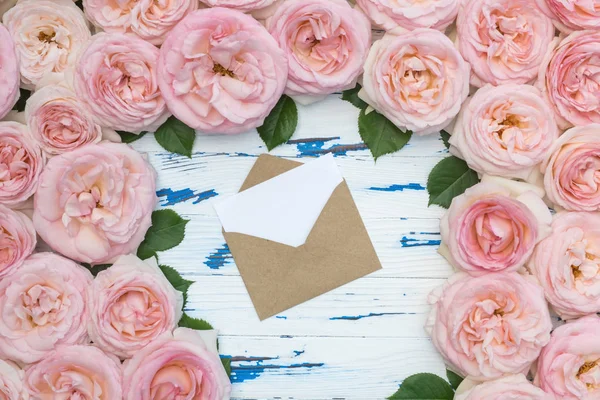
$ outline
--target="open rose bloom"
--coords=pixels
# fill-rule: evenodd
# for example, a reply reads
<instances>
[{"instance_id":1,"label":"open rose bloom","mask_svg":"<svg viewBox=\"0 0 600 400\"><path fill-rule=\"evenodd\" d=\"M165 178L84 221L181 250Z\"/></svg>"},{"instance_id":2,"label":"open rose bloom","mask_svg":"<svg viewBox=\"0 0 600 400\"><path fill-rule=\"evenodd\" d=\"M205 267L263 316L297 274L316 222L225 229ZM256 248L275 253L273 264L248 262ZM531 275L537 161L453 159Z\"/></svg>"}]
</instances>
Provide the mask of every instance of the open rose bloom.
<instances>
[{"instance_id":1,"label":"open rose bloom","mask_svg":"<svg viewBox=\"0 0 600 400\"><path fill-rule=\"evenodd\" d=\"M155 185L155 172L142 155L125 144L102 142L84 146L76 150L52 158L41 175L39 188L35 197L33 221L37 231L44 241L56 251L75 260L95 264L110 262L120 255L134 252L142 241L151 223L151 214L156 202Z\"/></svg>"},{"instance_id":2,"label":"open rose bloom","mask_svg":"<svg viewBox=\"0 0 600 400\"><path fill-rule=\"evenodd\" d=\"M224 369L218 354L216 344L216 332L211 330L197 331L185 328L177 328L173 334L168 333L137 352L132 359L126 361L123 368L124 400L151 400L169 398L176 393L183 399L229 400L231 392L231 384Z\"/></svg>"},{"instance_id":3,"label":"open rose bloom","mask_svg":"<svg viewBox=\"0 0 600 400\"><path fill-rule=\"evenodd\" d=\"M539 71L539 75L536 83L543 91L552 105L558 122L561 128L566 129L572 126L582 126L600 122L600 83L597 78L600 67L600 31L577 31L566 37L557 46L549 48Z\"/></svg>"},{"instance_id":4,"label":"open rose bloom","mask_svg":"<svg viewBox=\"0 0 600 400\"><path fill-rule=\"evenodd\" d=\"M353 88L356 84L357 79L363 70L363 66L371 44L371 25L362 13L350 7L346 0L287 0L278 7L268 26L270 32L288 56L289 70L287 85L285 93L293 97L296 101L306 104L323 98L329 94Z\"/></svg>"},{"instance_id":5,"label":"open rose bloom","mask_svg":"<svg viewBox=\"0 0 600 400\"><path fill-rule=\"evenodd\" d=\"M399 127L410 130L421 135L437 132L446 127L459 112L462 104L469 94L469 65L465 62L448 37L439 31L428 29L420 29L397 36L388 34L372 45L364 68L363 87L359 94L360 98Z\"/></svg>"},{"instance_id":6,"label":"open rose bloom","mask_svg":"<svg viewBox=\"0 0 600 400\"><path fill-rule=\"evenodd\" d=\"M450 141L452 153L465 160L471 168L482 174L527 180L530 175L538 172L539 166L546 158L559 134L558 128L552 114L552 110L538 89L528 85L507 84L499 86L487 85L477 91L463 106L456 123Z\"/></svg>"},{"instance_id":7,"label":"open rose bloom","mask_svg":"<svg viewBox=\"0 0 600 400\"><path fill-rule=\"evenodd\" d=\"M552 234L541 242L537 247L528 265L532 272L538 279L545 291L546 297L557 313L564 319L569 319L600 312L600 215L596 213L584 212L561 212L555 218L552 225Z\"/></svg>"},{"instance_id":8,"label":"open rose bloom","mask_svg":"<svg viewBox=\"0 0 600 400\"><path fill-rule=\"evenodd\" d=\"M29 399L28 394L23 387L23 383L24 373L17 365L9 361L0 360L0 398L3 400L25 400Z\"/></svg>"},{"instance_id":9,"label":"open rose bloom","mask_svg":"<svg viewBox=\"0 0 600 400\"><path fill-rule=\"evenodd\" d=\"M0 279L4 278L14 270L19 267L28 256L32 254L37 242L36 233L32 222L26 215L20 212L11 210L0 204Z\"/></svg>"},{"instance_id":10,"label":"open rose bloom","mask_svg":"<svg viewBox=\"0 0 600 400\"><path fill-rule=\"evenodd\" d=\"M553 331L551 340L541 353L537 366L534 383L550 394L561 400L594 400L600 398L600 318L594 314L566 324Z\"/></svg>"},{"instance_id":11,"label":"open rose bloom","mask_svg":"<svg viewBox=\"0 0 600 400\"><path fill-rule=\"evenodd\" d=\"M0 89L3 93L0 99L0 119L4 118L16 103L19 97L19 87L20 81L18 57L12 37L6 28L0 24L0 64L2 73L0 76Z\"/></svg>"},{"instance_id":12,"label":"open rose bloom","mask_svg":"<svg viewBox=\"0 0 600 400\"><path fill-rule=\"evenodd\" d=\"M458 10L460 4L460 0L356 0L357 4L373 22L377 26L387 31L410 30L421 28L429 28L441 30L445 29L455 20Z\"/></svg>"},{"instance_id":13,"label":"open rose bloom","mask_svg":"<svg viewBox=\"0 0 600 400\"><path fill-rule=\"evenodd\" d=\"M527 379L524 374L518 374L514 375L510 375L491 381L479 383L468 378L463 381L456 391L456 395L453 400L553 400L553 397L531 383Z\"/></svg>"},{"instance_id":14,"label":"open rose bloom","mask_svg":"<svg viewBox=\"0 0 600 400\"><path fill-rule=\"evenodd\" d=\"M274 4L277 0L199 0L208 6L213 7L223 7L230 8L245 12L252 11L257 11L265 8Z\"/></svg>"},{"instance_id":15,"label":"open rose bloom","mask_svg":"<svg viewBox=\"0 0 600 400\"><path fill-rule=\"evenodd\" d=\"M562 32L568 34L575 30L596 29L600 28L600 1L596 0L536 0L538 7L547 15L551 18L558 29Z\"/></svg>"},{"instance_id":16,"label":"open rose bloom","mask_svg":"<svg viewBox=\"0 0 600 400\"><path fill-rule=\"evenodd\" d=\"M526 373L550 339L552 324L542 289L534 280L515 273L494 273L476 277L470 277L463 273L458 273L450 278L444 286L434 291L430 296L430 300L433 305L426 327L432 338L433 343L453 370L464 376L469 376L478 381L496 379L508 374Z\"/></svg>"},{"instance_id":17,"label":"open rose bloom","mask_svg":"<svg viewBox=\"0 0 600 400\"><path fill-rule=\"evenodd\" d=\"M105 0L84 0L83 4L86 15L92 23L106 32L117 33L125 33L130 32L151 43L157 45L161 45L170 30L182 19L188 14L198 8L198 0L127 0L123 1Z\"/></svg>"},{"instance_id":18,"label":"open rose bloom","mask_svg":"<svg viewBox=\"0 0 600 400\"><path fill-rule=\"evenodd\" d=\"M554 143L553 148L549 156L542 166L544 171L544 184L548 198L557 206L568 210L579 211L600 211L600 123L586 126L573 128L567 131Z\"/></svg>"},{"instance_id":19,"label":"open rose bloom","mask_svg":"<svg viewBox=\"0 0 600 400\"><path fill-rule=\"evenodd\" d=\"M526 183L513 181L501 178L485 176L480 183L468 189L461 195L454 198L450 207L441 220L442 245L440 251L455 267L472 275L480 275L491 272L515 271L524 266L538 242L549 234L552 215L542 200L543 192L535 186Z\"/></svg>"},{"instance_id":20,"label":"open rose bloom","mask_svg":"<svg viewBox=\"0 0 600 400\"><path fill-rule=\"evenodd\" d=\"M536 7L535 1L527 0L463 0L460 7L456 24L458 45L461 53L472 69L471 84L480 87L488 83L495 85L510 83L524 84L534 80L548 48L554 37L554 27L551 20Z\"/></svg>"},{"instance_id":21,"label":"open rose bloom","mask_svg":"<svg viewBox=\"0 0 600 400\"><path fill-rule=\"evenodd\" d=\"M72 346L59 346L42 361L25 369L25 386L32 399L76 399L115 400L122 399L122 388L121 365L116 357L106 354L96 347L83 345L76 345Z\"/></svg>"},{"instance_id":22,"label":"open rose bloom","mask_svg":"<svg viewBox=\"0 0 600 400\"><path fill-rule=\"evenodd\" d=\"M87 291L93 278L90 272L68 259L52 253L37 253L28 258L13 274L0 280L0 358L7 358L22 363L32 363L41 360L59 344L80 344L88 341L86 326L89 315L89 306L86 302Z\"/></svg>"},{"instance_id":23,"label":"open rose bloom","mask_svg":"<svg viewBox=\"0 0 600 400\"><path fill-rule=\"evenodd\" d=\"M123 358L128 358L166 332L172 332L182 317L183 295L172 287L159 268L155 258L143 261L133 255L120 256L111 267L99 273L93 283L89 292L87 301L91 305L92 313L89 325L90 338L99 348Z\"/></svg>"},{"instance_id":24,"label":"open rose bloom","mask_svg":"<svg viewBox=\"0 0 600 400\"><path fill-rule=\"evenodd\" d=\"M235 134L260 126L279 99L285 87L288 67L286 57L275 40L262 25L251 17L238 11L221 8L212 8L193 12L174 28L161 48L158 66L160 88L170 110L177 118L192 128L209 133Z\"/></svg>"},{"instance_id":25,"label":"open rose bloom","mask_svg":"<svg viewBox=\"0 0 600 400\"><path fill-rule=\"evenodd\" d=\"M57 79L63 79L67 71L74 66L78 56L92 35L82 11L76 6L72 0L20 0L16 5L3 15L3 22L10 32L15 42L17 50L23 87L32 90L42 81L53 75Z\"/></svg>"}]
</instances>

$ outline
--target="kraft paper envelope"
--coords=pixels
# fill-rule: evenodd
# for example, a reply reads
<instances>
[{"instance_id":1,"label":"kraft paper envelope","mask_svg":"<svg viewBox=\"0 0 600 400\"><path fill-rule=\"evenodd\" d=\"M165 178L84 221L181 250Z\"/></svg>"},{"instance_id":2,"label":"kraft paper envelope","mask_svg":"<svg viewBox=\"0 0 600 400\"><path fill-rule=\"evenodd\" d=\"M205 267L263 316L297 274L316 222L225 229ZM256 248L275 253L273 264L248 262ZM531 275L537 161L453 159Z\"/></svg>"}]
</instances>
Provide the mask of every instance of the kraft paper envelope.
<instances>
[{"instance_id":1,"label":"kraft paper envelope","mask_svg":"<svg viewBox=\"0 0 600 400\"><path fill-rule=\"evenodd\" d=\"M347 283L380 269L381 265L350 192L332 156L328 155L304 164L267 155L261 155L250 172L239 193L216 204L215 208L223 226L224 235L260 319L265 319Z\"/></svg>"}]
</instances>

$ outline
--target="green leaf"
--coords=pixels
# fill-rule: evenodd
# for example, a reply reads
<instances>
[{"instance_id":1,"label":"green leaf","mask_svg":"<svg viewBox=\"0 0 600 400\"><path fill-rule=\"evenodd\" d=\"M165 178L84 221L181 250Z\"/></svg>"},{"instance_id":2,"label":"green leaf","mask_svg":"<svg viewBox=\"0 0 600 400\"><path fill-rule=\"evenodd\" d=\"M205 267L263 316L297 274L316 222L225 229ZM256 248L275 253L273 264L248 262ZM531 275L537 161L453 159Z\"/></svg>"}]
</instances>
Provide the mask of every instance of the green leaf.
<instances>
[{"instance_id":1,"label":"green leaf","mask_svg":"<svg viewBox=\"0 0 600 400\"><path fill-rule=\"evenodd\" d=\"M456 390L460 384L461 384L464 378L463 378L457 374L447 369L446 372L447 377L453 389Z\"/></svg>"},{"instance_id":2,"label":"green leaf","mask_svg":"<svg viewBox=\"0 0 600 400\"><path fill-rule=\"evenodd\" d=\"M356 107L360 109L365 109L368 105L368 104L358 97L358 94L361 89L362 88L360 84L357 84L355 88L347 90L343 92L342 93L342 100L348 101Z\"/></svg>"},{"instance_id":3,"label":"green leaf","mask_svg":"<svg viewBox=\"0 0 600 400\"><path fill-rule=\"evenodd\" d=\"M124 131L116 131L120 136L123 143L131 143L136 141L140 139L145 135L148 133L146 132L141 132L140 134L136 134Z\"/></svg>"},{"instance_id":4,"label":"green leaf","mask_svg":"<svg viewBox=\"0 0 600 400\"><path fill-rule=\"evenodd\" d=\"M184 313L182 317L179 322L179 327L189 328L196 330L210 330L215 329L209 323L203 320L190 317Z\"/></svg>"},{"instance_id":5,"label":"green leaf","mask_svg":"<svg viewBox=\"0 0 600 400\"><path fill-rule=\"evenodd\" d=\"M229 358L221 357L221 361L226 372L228 377L229 377L230 379L232 370L231 369L231 359Z\"/></svg>"},{"instance_id":6,"label":"green leaf","mask_svg":"<svg viewBox=\"0 0 600 400\"><path fill-rule=\"evenodd\" d=\"M450 156L440 161L432 170L429 176L427 184L427 188L429 195L429 205L436 204L445 208L449 208L453 198L461 194L470 187L478 183L479 179L477 173L469 168L466 162L454 156Z\"/></svg>"},{"instance_id":7,"label":"green leaf","mask_svg":"<svg viewBox=\"0 0 600 400\"><path fill-rule=\"evenodd\" d=\"M375 111L366 114L364 108L360 113L358 122L360 135L363 141L367 146L376 160L383 155L395 152L403 148L408 142L412 135L412 131L403 131L397 127L383 115Z\"/></svg>"},{"instance_id":8,"label":"green leaf","mask_svg":"<svg viewBox=\"0 0 600 400\"><path fill-rule=\"evenodd\" d=\"M14 106L12 110L15 110L19 112L23 112L25 109L26 103L29 98L32 94L32 92L28 90L21 88L20 89L20 96L18 100Z\"/></svg>"},{"instance_id":9,"label":"green leaf","mask_svg":"<svg viewBox=\"0 0 600 400\"><path fill-rule=\"evenodd\" d=\"M286 95L282 95L278 102L265 120L262 126L258 127L257 130L261 138L266 145L269 151L286 142L292 137L296 129L298 121L298 113L295 101Z\"/></svg>"},{"instance_id":10,"label":"green leaf","mask_svg":"<svg viewBox=\"0 0 600 400\"><path fill-rule=\"evenodd\" d=\"M185 234L185 227L189 221L182 218L172 210L166 209L152 212L152 224L146 233L144 241L140 245L137 254L139 258L146 259L156 255L156 251L163 251L168 250L178 245L183 241Z\"/></svg>"},{"instance_id":11,"label":"green leaf","mask_svg":"<svg viewBox=\"0 0 600 400\"><path fill-rule=\"evenodd\" d=\"M388 398L390 400L396 400L400 399L409 400L452 400L454 397L454 391L449 383L436 375L428 373L421 373L406 378L402 383L399 390L395 394Z\"/></svg>"},{"instance_id":12,"label":"green leaf","mask_svg":"<svg viewBox=\"0 0 600 400\"><path fill-rule=\"evenodd\" d=\"M446 148L448 149L450 148L450 144L449 141L451 136L447 131L443 130L440 130L442 131L440 132L442 140Z\"/></svg>"},{"instance_id":13,"label":"green leaf","mask_svg":"<svg viewBox=\"0 0 600 400\"><path fill-rule=\"evenodd\" d=\"M168 151L186 156L191 158L192 150L196 136L195 130L187 126L176 118L172 116L163 124L159 127L155 133L155 137L157 141L162 147Z\"/></svg>"},{"instance_id":14,"label":"green leaf","mask_svg":"<svg viewBox=\"0 0 600 400\"><path fill-rule=\"evenodd\" d=\"M167 279L175 289L183 293L184 305L185 306L187 299L187 294L189 287L195 282L184 279L181 275L177 271L171 267L164 265L160 265L159 267Z\"/></svg>"},{"instance_id":15,"label":"green leaf","mask_svg":"<svg viewBox=\"0 0 600 400\"><path fill-rule=\"evenodd\" d=\"M95 278L100 272L101 272L111 267L113 265L111 264L104 264L92 265L87 263L83 263L82 266L89 270Z\"/></svg>"}]
</instances>

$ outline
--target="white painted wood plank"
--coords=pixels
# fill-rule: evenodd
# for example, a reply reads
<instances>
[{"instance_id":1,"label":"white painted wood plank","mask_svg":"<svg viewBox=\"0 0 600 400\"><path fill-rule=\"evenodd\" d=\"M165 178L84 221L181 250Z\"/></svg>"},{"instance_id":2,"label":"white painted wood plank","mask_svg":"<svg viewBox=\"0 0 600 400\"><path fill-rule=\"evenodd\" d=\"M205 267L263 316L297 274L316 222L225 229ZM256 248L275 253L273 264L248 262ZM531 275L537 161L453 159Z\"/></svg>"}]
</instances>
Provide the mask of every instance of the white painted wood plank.
<instances>
[{"instance_id":1,"label":"white painted wood plank","mask_svg":"<svg viewBox=\"0 0 600 400\"><path fill-rule=\"evenodd\" d=\"M241 278L234 276L203 276L197 278L191 289L186 308L189 314L206 320L226 335L279 336L283 335L300 336L373 337L420 338L428 337L423 328L430 308L427 302L428 293L445 282L440 279L379 279L367 277L355 281L279 314L261 322L257 316Z\"/></svg>"},{"instance_id":2,"label":"white painted wood plank","mask_svg":"<svg viewBox=\"0 0 600 400\"><path fill-rule=\"evenodd\" d=\"M439 227L439 219L407 219L393 218L386 219L376 218L363 220L382 264L383 269L370 276L381 278L387 277L402 278L446 278L452 269L448 264L437 252L440 240ZM191 214L183 214L184 218L191 219L186 228L186 237L180 246L160 254L160 261L175 268L188 278L205 275L240 275L223 237L219 220L216 216L210 217Z\"/></svg>"},{"instance_id":3,"label":"white painted wood plank","mask_svg":"<svg viewBox=\"0 0 600 400\"><path fill-rule=\"evenodd\" d=\"M336 399L359 400L380 400L388 397L396 391L404 378L417 371L436 373L443 376L444 372L443 362L428 339L354 338L304 338L238 337L224 336L219 339L222 352L233 357L233 399L300 399L315 400Z\"/></svg>"}]
</instances>

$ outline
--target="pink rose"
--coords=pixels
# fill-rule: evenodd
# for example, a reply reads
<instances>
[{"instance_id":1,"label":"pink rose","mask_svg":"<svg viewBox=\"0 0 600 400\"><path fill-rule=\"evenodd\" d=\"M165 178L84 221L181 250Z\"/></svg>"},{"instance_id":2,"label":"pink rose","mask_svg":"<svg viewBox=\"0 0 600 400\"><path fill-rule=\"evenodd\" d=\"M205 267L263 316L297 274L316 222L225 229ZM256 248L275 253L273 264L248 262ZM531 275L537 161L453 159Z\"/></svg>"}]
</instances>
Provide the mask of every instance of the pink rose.
<instances>
[{"instance_id":1,"label":"pink rose","mask_svg":"<svg viewBox=\"0 0 600 400\"><path fill-rule=\"evenodd\" d=\"M55 400L70 399L116 400L122 398L122 386L121 367L119 361L116 357L106 354L96 347L80 345L60 346L40 362L29 367L25 371L25 386L32 400L51 399Z\"/></svg>"},{"instance_id":2,"label":"pink rose","mask_svg":"<svg viewBox=\"0 0 600 400\"><path fill-rule=\"evenodd\" d=\"M362 73L365 60L371 44L371 25L364 15L351 7L346 0L290 0L283 2L270 20L268 28L288 57L289 69L286 93L304 104L324 98L326 95L355 87L358 76Z\"/></svg>"},{"instance_id":3,"label":"pink rose","mask_svg":"<svg viewBox=\"0 0 600 400\"><path fill-rule=\"evenodd\" d=\"M538 7L548 16L552 19L556 27L563 33L570 33L574 30L596 29L600 28L600 2L596 0L536 0Z\"/></svg>"},{"instance_id":4,"label":"pink rose","mask_svg":"<svg viewBox=\"0 0 600 400\"><path fill-rule=\"evenodd\" d=\"M0 204L0 280L20 266L27 257L32 254L37 242L36 233L33 225L30 219L23 213L11 210Z\"/></svg>"},{"instance_id":5,"label":"pink rose","mask_svg":"<svg viewBox=\"0 0 600 400\"><path fill-rule=\"evenodd\" d=\"M156 45L162 44L169 31L182 19L188 14L198 8L198 0L170 0L166 1L146 0L128 0L116 2L112 0L84 0L83 3L86 16L95 25L104 31L112 33L133 33L145 40Z\"/></svg>"},{"instance_id":6,"label":"pink rose","mask_svg":"<svg viewBox=\"0 0 600 400\"><path fill-rule=\"evenodd\" d=\"M76 6L72 0L20 0L16 5L5 13L3 17L3 22L10 32L15 42L17 51L19 55L22 86L27 89L34 90L41 79L51 75L62 77L66 71L74 66L77 58L91 36L89 28L82 11Z\"/></svg>"},{"instance_id":7,"label":"pink rose","mask_svg":"<svg viewBox=\"0 0 600 400\"><path fill-rule=\"evenodd\" d=\"M70 260L52 253L38 253L31 256L12 274L0 281L0 356L22 363L34 363L44 358L59 344L80 344L88 341L86 323L89 317L89 311L86 305L86 295L93 278L90 272Z\"/></svg>"},{"instance_id":8,"label":"pink rose","mask_svg":"<svg viewBox=\"0 0 600 400\"><path fill-rule=\"evenodd\" d=\"M454 400L507 400L511 399L518 400L550 400L552 397L539 388L530 383L522 373L517 375L509 375L493 381L479 383L469 379L465 379L457 389Z\"/></svg>"},{"instance_id":9,"label":"pink rose","mask_svg":"<svg viewBox=\"0 0 600 400\"><path fill-rule=\"evenodd\" d=\"M8 121L4 121L0 123L0 203L9 206L15 206L23 202L33 195L37 188L39 177L45 162L45 159L36 143L32 140L26 126L19 123Z\"/></svg>"},{"instance_id":10,"label":"pink rose","mask_svg":"<svg viewBox=\"0 0 600 400\"><path fill-rule=\"evenodd\" d=\"M533 172L539 170L539 165L545 160L554 142L558 138L559 132L550 107L536 88L528 85L507 84L496 87L488 84L476 92L463 106L456 123L450 140L452 153L465 160L471 168L480 173L526 180Z\"/></svg>"},{"instance_id":11,"label":"pink rose","mask_svg":"<svg viewBox=\"0 0 600 400\"><path fill-rule=\"evenodd\" d=\"M251 17L237 11L221 8L214 8L195 11L189 15L171 31L160 51L158 74L160 88L171 112L180 120L192 128L211 133L233 134L243 132L262 125L263 121L278 101L285 87L288 70L286 56L266 29Z\"/></svg>"},{"instance_id":12,"label":"pink rose","mask_svg":"<svg viewBox=\"0 0 600 400\"><path fill-rule=\"evenodd\" d=\"M594 123L600 123L600 82L595 81L600 67L600 31L578 31L571 34L561 41L556 47L552 47L548 50L544 61L539 70L539 74L537 83L548 98L553 107L560 127L566 129L572 126L588 125Z\"/></svg>"},{"instance_id":13,"label":"pink rose","mask_svg":"<svg viewBox=\"0 0 600 400\"><path fill-rule=\"evenodd\" d=\"M55 155L70 151L89 143L98 143L102 138L102 129L94 120L93 116L70 89L64 86L50 85L38 90L28 99L25 110L25 117L32 136L46 154Z\"/></svg>"},{"instance_id":14,"label":"pink rose","mask_svg":"<svg viewBox=\"0 0 600 400\"><path fill-rule=\"evenodd\" d=\"M5 400L28 400L29 398L28 394L23 387L23 381L24 373L17 365L9 361L0 360L0 399Z\"/></svg>"},{"instance_id":15,"label":"pink rose","mask_svg":"<svg viewBox=\"0 0 600 400\"><path fill-rule=\"evenodd\" d=\"M387 0L356 0L358 5L373 22L374 24L387 31L394 30L398 28L402 29L411 30L422 28L430 28L443 31L452 23L457 16L460 0Z\"/></svg>"},{"instance_id":16,"label":"pink rose","mask_svg":"<svg viewBox=\"0 0 600 400\"><path fill-rule=\"evenodd\" d=\"M155 258L143 261L133 255L120 256L111 267L99 273L95 279L88 296L88 302L92 311L88 329L91 340L99 347L105 351L123 358L129 358L164 333L173 331L181 318L183 305L183 294L172 287L159 268Z\"/></svg>"},{"instance_id":17,"label":"pink rose","mask_svg":"<svg viewBox=\"0 0 600 400\"><path fill-rule=\"evenodd\" d=\"M16 4L17 0L0 0L0 17L2 17L2 15Z\"/></svg>"},{"instance_id":18,"label":"pink rose","mask_svg":"<svg viewBox=\"0 0 600 400\"><path fill-rule=\"evenodd\" d=\"M469 92L469 66L462 58L450 40L441 32L429 29L419 29L397 36L388 34L373 44L364 67L363 88L358 95L373 108L384 115L396 125L419 134L427 134L437 132L447 126L458 113Z\"/></svg>"},{"instance_id":19,"label":"pink rose","mask_svg":"<svg viewBox=\"0 0 600 400\"><path fill-rule=\"evenodd\" d=\"M142 241L151 223L151 213L156 203L155 184L156 174L148 162L136 151L126 144L103 142L97 144L86 145L74 151L57 156L50 160L40 178L40 186L35 197L33 222L40 237L56 251L78 261L96 264L110 262L120 255L134 252Z\"/></svg>"},{"instance_id":20,"label":"pink rose","mask_svg":"<svg viewBox=\"0 0 600 400\"><path fill-rule=\"evenodd\" d=\"M537 74L545 54L554 36L554 27L551 20L541 12L531 0L464 0L458 12L457 25L458 43L461 54L471 65L473 72L471 84L480 87L487 83L498 85L508 83L524 84L533 81Z\"/></svg>"},{"instance_id":21,"label":"pink rose","mask_svg":"<svg viewBox=\"0 0 600 400\"><path fill-rule=\"evenodd\" d=\"M538 245L529 263L529 268L537 277L545 291L547 300L551 303L555 311L564 319L575 318L589 314L600 312L600 215L596 213L582 212L564 212L558 214L555 218L552 225L552 234Z\"/></svg>"},{"instance_id":22,"label":"pink rose","mask_svg":"<svg viewBox=\"0 0 600 400\"><path fill-rule=\"evenodd\" d=\"M542 199L543 191L532 185L500 178L484 176L482 182L468 189L461 195L454 198L450 207L442 219L440 226L443 244L440 250L455 267L472 275L481 275L489 272L516 271L526 263L538 242L549 234L552 216Z\"/></svg>"},{"instance_id":23,"label":"pink rose","mask_svg":"<svg viewBox=\"0 0 600 400\"><path fill-rule=\"evenodd\" d=\"M211 7L223 7L230 8L245 12L250 11L258 10L264 8L272 4L277 0L199 0L203 3Z\"/></svg>"},{"instance_id":24,"label":"pink rose","mask_svg":"<svg viewBox=\"0 0 600 400\"><path fill-rule=\"evenodd\" d=\"M556 205L568 210L581 211L600 211L600 123L586 126L569 129L556 141L548 159L541 166L545 170L544 183L548 198Z\"/></svg>"},{"instance_id":25,"label":"pink rose","mask_svg":"<svg viewBox=\"0 0 600 400\"><path fill-rule=\"evenodd\" d=\"M547 392L554 395L561 400L594 400L600 397L600 318L594 314L566 324L554 330L551 340L543 350L538 361L534 383Z\"/></svg>"},{"instance_id":26,"label":"pink rose","mask_svg":"<svg viewBox=\"0 0 600 400\"><path fill-rule=\"evenodd\" d=\"M499 378L507 374L526 373L550 339L552 324L542 289L534 280L516 273L492 273L477 277L471 277L463 273L459 273L452 276L444 286L434 291L430 296L433 307L426 327L432 338L433 343L452 369L465 376L469 375L476 380L490 380Z\"/></svg>"},{"instance_id":27,"label":"pink rose","mask_svg":"<svg viewBox=\"0 0 600 400\"><path fill-rule=\"evenodd\" d=\"M2 70L0 77L0 89L3 93L0 99L0 119L4 118L16 103L19 97L20 93L19 89L20 81L18 57L13 40L8 30L2 25L0 25L0 63Z\"/></svg>"},{"instance_id":28,"label":"pink rose","mask_svg":"<svg viewBox=\"0 0 600 400\"><path fill-rule=\"evenodd\" d=\"M154 131L168 119L169 114L158 86L157 77L157 65L159 50L151 44L131 34L100 33L95 35L77 64L74 79L75 90L79 98L84 101L98 121L104 127L138 134L144 131Z\"/></svg>"},{"instance_id":29,"label":"pink rose","mask_svg":"<svg viewBox=\"0 0 600 400\"><path fill-rule=\"evenodd\" d=\"M161 338L154 341L136 353L132 359L125 361L123 374L124 390L124 400L147 400L171 398L175 392L179 397L187 399L220 400L229 400L231 391L231 384L218 355L216 344L216 331L197 331L185 328L177 328L173 334L167 333Z\"/></svg>"}]
</instances>

